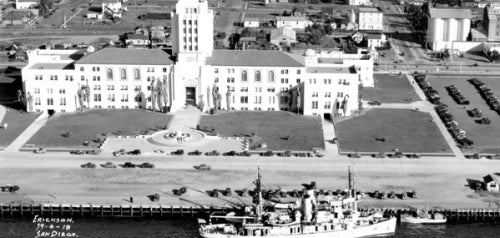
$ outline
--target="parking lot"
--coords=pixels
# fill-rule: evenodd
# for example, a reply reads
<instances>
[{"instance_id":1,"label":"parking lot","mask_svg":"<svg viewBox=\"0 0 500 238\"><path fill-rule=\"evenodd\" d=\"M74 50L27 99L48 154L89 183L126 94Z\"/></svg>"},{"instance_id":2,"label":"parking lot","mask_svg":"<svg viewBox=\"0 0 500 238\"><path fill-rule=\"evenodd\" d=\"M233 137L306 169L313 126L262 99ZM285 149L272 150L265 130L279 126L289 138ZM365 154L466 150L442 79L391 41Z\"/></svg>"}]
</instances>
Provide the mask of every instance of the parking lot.
<instances>
[{"instance_id":1,"label":"parking lot","mask_svg":"<svg viewBox=\"0 0 500 238\"><path fill-rule=\"evenodd\" d=\"M465 152L492 153L500 153L500 125L500 116L488 106L486 102L481 96L478 91L471 83L467 81L472 76L428 76L428 79L433 88L438 91L442 102L448 105L448 109L458 123L460 127L465 130L467 137L473 140L475 147L471 150ZM455 85L457 89L461 91L462 95L470 101L470 105L458 105L454 99L449 95L445 87ZM471 110L477 107L482 113L484 117L491 120L490 125L480 124L474 121L477 119L468 115L467 110ZM500 95L500 81L492 77L477 77L481 80L498 95Z\"/></svg>"}]
</instances>

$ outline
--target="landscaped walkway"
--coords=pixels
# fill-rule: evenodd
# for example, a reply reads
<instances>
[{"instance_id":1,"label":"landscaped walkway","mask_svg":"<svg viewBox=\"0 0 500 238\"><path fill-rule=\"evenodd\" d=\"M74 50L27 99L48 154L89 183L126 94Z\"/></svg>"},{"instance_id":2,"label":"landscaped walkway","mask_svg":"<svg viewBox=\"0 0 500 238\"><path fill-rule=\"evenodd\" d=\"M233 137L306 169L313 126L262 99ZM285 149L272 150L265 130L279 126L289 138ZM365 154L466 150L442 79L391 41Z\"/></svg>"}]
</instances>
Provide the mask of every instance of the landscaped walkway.
<instances>
[{"instance_id":1,"label":"landscaped walkway","mask_svg":"<svg viewBox=\"0 0 500 238\"><path fill-rule=\"evenodd\" d=\"M333 122L328 120L323 119L322 122L322 127L324 136L325 144L325 150L326 154L329 154L337 156L339 153L338 144L333 144L333 138L336 138L336 136Z\"/></svg>"},{"instance_id":2,"label":"landscaped walkway","mask_svg":"<svg viewBox=\"0 0 500 238\"><path fill-rule=\"evenodd\" d=\"M47 113L45 112L44 112L14 140L9 146L5 148L4 152L16 152L26 143L30 140L32 136L36 134L40 128L44 126L49 118Z\"/></svg>"},{"instance_id":3,"label":"landscaped walkway","mask_svg":"<svg viewBox=\"0 0 500 238\"><path fill-rule=\"evenodd\" d=\"M190 106L185 109L180 110L176 112L175 113L170 123L168 130L172 132L180 131L185 132L192 130L195 130L198 124L202 114L202 112L198 109L194 107Z\"/></svg>"}]
</instances>

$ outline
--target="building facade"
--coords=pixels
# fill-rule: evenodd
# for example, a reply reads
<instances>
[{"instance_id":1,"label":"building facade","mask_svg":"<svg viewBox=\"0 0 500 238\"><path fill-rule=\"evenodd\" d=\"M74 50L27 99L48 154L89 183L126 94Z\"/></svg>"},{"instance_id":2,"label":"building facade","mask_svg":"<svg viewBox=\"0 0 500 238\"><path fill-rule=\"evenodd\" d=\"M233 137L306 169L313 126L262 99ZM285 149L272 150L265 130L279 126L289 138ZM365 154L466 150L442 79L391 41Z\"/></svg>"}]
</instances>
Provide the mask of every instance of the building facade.
<instances>
[{"instance_id":1,"label":"building facade","mask_svg":"<svg viewBox=\"0 0 500 238\"><path fill-rule=\"evenodd\" d=\"M369 0L349 0L348 3L350 5L371 5L371 1Z\"/></svg>"},{"instance_id":2,"label":"building facade","mask_svg":"<svg viewBox=\"0 0 500 238\"><path fill-rule=\"evenodd\" d=\"M278 16L280 17L276 17L276 26L277 28L286 27L297 29L304 29L308 26L313 24L309 19L308 21L307 17L301 16Z\"/></svg>"},{"instance_id":3,"label":"building facade","mask_svg":"<svg viewBox=\"0 0 500 238\"><path fill-rule=\"evenodd\" d=\"M85 51L67 50L37 50L29 52L29 64L23 68L22 72L27 111L70 112L85 108L109 109L118 108L138 108L167 111L176 111L187 105L196 105L204 111L216 109L225 110L280 110L297 111L307 115L349 115L358 107L358 84L368 87L373 86L373 61L367 53L360 51L355 54L347 54L340 51L319 51L309 50L291 54L280 51L268 51L248 50L244 51L226 50L214 50L212 45L213 33L213 26L206 26L209 18L212 23L212 13L207 8L206 1L190 0L179 2L173 16L173 46L172 56L161 50L155 49L105 48L95 52L91 48Z\"/></svg>"},{"instance_id":4,"label":"building facade","mask_svg":"<svg viewBox=\"0 0 500 238\"><path fill-rule=\"evenodd\" d=\"M358 9L358 17L357 21L359 30L383 30L383 12L378 9L379 8L367 7L362 7Z\"/></svg>"},{"instance_id":5,"label":"building facade","mask_svg":"<svg viewBox=\"0 0 500 238\"><path fill-rule=\"evenodd\" d=\"M500 4L495 4L493 3L484 8L484 13L483 22L483 26L487 31L487 40L490 41L500 41Z\"/></svg>"},{"instance_id":6,"label":"building facade","mask_svg":"<svg viewBox=\"0 0 500 238\"><path fill-rule=\"evenodd\" d=\"M432 8L429 11L427 38L428 43L433 50L437 51L445 49L451 49L454 42L462 42L466 41L471 29L471 21L472 15L470 9L458 8L448 8L444 9Z\"/></svg>"},{"instance_id":7,"label":"building facade","mask_svg":"<svg viewBox=\"0 0 500 238\"><path fill-rule=\"evenodd\" d=\"M38 1L34 0L16 0L15 3L16 10L17 9L27 9L38 6Z\"/></svg>"}]
</instances>

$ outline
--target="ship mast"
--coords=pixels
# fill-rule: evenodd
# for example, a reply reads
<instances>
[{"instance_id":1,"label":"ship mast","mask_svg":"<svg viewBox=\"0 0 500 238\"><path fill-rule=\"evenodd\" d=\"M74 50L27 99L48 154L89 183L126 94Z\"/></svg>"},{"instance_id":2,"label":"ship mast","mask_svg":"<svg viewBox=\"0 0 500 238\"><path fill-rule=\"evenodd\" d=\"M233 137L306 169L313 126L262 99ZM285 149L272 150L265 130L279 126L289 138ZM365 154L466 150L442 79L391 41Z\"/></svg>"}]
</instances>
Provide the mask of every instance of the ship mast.
<instances>
[{"instance_id":1,"label":"ship mast","mask_svg":"<svg viewBox=\"0 0 500 238\"><path fill-rule=\"evenodd\" d=\"M354 173L351 169L351 167L349 164L348 169L348 177L349 195L350 197L354 197L356 196L355 187Z\"/></svg>"}]
</instances>

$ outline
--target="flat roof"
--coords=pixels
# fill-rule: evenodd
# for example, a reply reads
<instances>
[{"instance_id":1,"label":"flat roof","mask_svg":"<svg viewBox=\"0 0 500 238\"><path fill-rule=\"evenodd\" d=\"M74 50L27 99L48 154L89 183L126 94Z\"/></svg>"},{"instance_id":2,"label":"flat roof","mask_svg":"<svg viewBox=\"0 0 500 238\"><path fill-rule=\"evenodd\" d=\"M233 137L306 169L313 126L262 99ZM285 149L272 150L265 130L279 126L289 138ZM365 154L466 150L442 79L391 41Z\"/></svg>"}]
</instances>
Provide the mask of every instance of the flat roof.
<instances>
[{"instance_id":1,"label":"flat roof","mask_svg":"<svg viewBox=\"0 0 500 238\"><path fill-rule=\"evenodd\" d=\"M472 18L472 14L471 9L467 8L430 8L429 11L431 18L451 18L466 19L470 19Z\"/></svg>"},{"instance_id":2,"label":"flat roof","mask_svg":"<svg viewBox=\"0 0 500 238\"><path fill-rule=\"evenodd\" d=\"M341 64L343 63L343 59L339 58L319 58L318 61L319 63L336 64Z\"/></svg>"},{"instance_id":3,"label":"flat roof","mask_svg":"<svg viewBox=\"0 0 500 238\"><path fill-rule=\"evenodd\" d=\"M381 12L378 8L372 7L360 7L359 10L361 12Z\"/></svg>"},{"instance_id":4,"label":"flat roof","mask_svg":"<svg viewBox=\"0 0 500 238\"><path fill-rule=\"evenodd\" d=\"M30 69L43 70L70 70L74 69L74 64L72 63L34 63L30 68Z\"/></svg>"},{"instance_id":5,"label":"flat roof","mask_svg":"<svg viewBox=\"0 0 500 238\"><path fill-rule=\"evenodd\" d=\"M356 73L354 69L351 69L351 67L307 67L306 70L307 73L315 73L330 74L334 73L341 74L351 74Z\"/></svg>"},{"instance_id":6,"label":"flat roof","mask_svg":"<svg viewBox=\"0 0 500 238\"><path fill-rule=\"evenodd\" d=\"M304 67L304 58L300 56L290 54L285 52L274 50L214 50L211 57L207 61L208 64L214 66L252 66L275 67Z\"/></svg>"},{"instance_id":7,"label":"flat roof","mask_svg":"<svg viewBox=\"0 0 500 238\"><path fill-rule=\"evenodd\" d=\"M174 64L169 54L160 49L146 49L124 48L105 48L98 51L87 55L80 60L75 63L78 64L113 64L146 65L169 65Z\"/></svg>"},{"instance_id":8,"label":"flat roof","mask_svg":"<svg viewBox=\"0 0 500 238\"><path fill-rule=\"evenodd\" d=\"M308 19L306 17L302 16L280 16L276 17L276 20L279 21L307 21Z\"/></svg>"}]
</instances>

